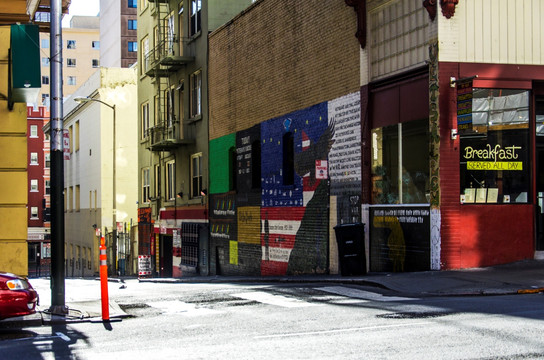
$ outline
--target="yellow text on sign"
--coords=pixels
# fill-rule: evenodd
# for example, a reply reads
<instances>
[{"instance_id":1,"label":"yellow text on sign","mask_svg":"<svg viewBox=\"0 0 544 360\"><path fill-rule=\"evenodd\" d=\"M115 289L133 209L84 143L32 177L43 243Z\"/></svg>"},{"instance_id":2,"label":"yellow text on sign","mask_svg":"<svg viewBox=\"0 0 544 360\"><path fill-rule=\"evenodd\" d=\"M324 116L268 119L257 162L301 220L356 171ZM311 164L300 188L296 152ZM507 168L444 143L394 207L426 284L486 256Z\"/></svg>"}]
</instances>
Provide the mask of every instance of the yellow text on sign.
<instances>
[{"instance_id":1,"label":"yellow text on sign","mask_svg":"<svg viewBox=\"0 0 544 360\"><path fill-rule=\"evenodd\" d=\"M498 170L515 171L519 171L523 170L522 162L496 162L474 161L468 161L467 164L467 170Z\"/></svg>"}]
</instances>

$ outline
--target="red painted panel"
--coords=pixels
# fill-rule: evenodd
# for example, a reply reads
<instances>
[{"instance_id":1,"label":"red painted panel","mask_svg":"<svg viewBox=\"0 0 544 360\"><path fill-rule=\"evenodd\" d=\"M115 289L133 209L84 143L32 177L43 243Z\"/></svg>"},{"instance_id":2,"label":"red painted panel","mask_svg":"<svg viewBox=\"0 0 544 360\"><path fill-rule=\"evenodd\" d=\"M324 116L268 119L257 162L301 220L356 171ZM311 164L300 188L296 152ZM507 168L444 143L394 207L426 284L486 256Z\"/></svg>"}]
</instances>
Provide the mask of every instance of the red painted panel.
<instances>
[{"instance_id":1,"label":"red painted panel","mask_svg":"<svg viewBox=\"0 0 544 360\"><path fill-rule=\"evenodd\" d=\"M399 88L396 86L389 86L391 87L382 88L378 90L373 90L371 94L371 106L370 110L372 123L372 128L378 128L391 125L398 123L399 109Z\"/></svg>"},{"instance_id":2,"label":"red painted panel","mask_svg":"<svg viewBox=\"0 0 544 360\"><path fill-rule=\"evenodd\" d=\"M450 77L462 78L478 74L479 84L515 84L521 87L529 77L529 73L535 67L525 66L474 64L440 63L440 98L439 103L441 144L440 142L441 258L442 269L451 269L490 266L534 257L534 208L532 204L488 205L460 205L459 200L459 139L453 140L449 137L451 129L456 127L456 90L448 85ZM536 76L544 76L544 71L540 69Z\"/></svg>"}]
</instances>

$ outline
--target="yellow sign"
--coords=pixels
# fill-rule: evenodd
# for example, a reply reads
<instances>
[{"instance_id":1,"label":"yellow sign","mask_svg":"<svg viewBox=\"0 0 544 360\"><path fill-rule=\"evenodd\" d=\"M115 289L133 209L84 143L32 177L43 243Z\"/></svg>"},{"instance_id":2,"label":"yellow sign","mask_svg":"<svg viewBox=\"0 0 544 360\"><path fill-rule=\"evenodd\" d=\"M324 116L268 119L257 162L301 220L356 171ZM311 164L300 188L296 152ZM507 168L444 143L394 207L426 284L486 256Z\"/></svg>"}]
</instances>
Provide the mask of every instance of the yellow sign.
<instances>
[{"instance_id":1,"label":"yellow sign","mask_svg":"<svg viewBox=\"0 0 544 360\"><path fill-rule=\"evenodd\" d=\"M504 162L496 161L498 162L475 161L467 161L467 170L492 170L498 171L496 170L515 171L519 171L523 170L522 162Z\"/></svg>"},{"instance_id":2,"label":"yellow sign","mask_svg":"<svg viewBox=\"0 0 544 360\"><path fill-rule=\"evenodd\" d=\"M229 255L230 253L229 260L230 260L229 263L234 265L238 265L238 242L236 241L230 241L230 248Z\"/></svg>"}]
</instances>

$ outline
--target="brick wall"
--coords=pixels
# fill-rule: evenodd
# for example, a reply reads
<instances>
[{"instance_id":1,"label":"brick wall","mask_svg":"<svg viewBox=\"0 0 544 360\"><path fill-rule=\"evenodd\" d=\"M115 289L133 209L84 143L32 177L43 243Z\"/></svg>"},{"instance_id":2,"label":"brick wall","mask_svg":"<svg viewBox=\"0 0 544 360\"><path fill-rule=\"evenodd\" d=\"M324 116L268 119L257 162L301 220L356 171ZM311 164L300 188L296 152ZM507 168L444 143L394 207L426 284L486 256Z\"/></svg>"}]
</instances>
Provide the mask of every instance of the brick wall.
<instances>
[{"instance_id":1,"label":"brick wall","mask_svg":"<svg viewBox=\"0 0 544 360\"><path fill-rule=\"evenodd\" d=\"M210 35L209 78L210 139L245 129L269 119L359 90L359 67L360 46L354 35L356 28L356 13L342 1L326 1L311 0L296 2L287 2L279 0L265 0L257 3L239 16Z\"/></svg>"}]
</instances>

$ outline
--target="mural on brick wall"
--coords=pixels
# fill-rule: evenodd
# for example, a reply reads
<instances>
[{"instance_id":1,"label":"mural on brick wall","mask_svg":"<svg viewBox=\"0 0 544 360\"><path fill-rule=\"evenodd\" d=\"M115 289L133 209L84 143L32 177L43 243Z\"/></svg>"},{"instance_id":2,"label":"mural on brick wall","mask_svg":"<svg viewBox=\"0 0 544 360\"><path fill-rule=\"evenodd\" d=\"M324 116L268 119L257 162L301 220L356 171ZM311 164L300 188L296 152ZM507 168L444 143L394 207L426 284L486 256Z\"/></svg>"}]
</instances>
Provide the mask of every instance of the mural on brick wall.
<instances>
[{"instance_id":1,"label":"mural on brick wall","mask_svg":"<svg viewBox=\"0 0 544 360\"><path fill-rule=\"evenodd\" d=\"M334 123L329 124L326 102L265 122L261 124L262 150L261 166L262 178L261 188L262 254L261 275L274 275L312 273L321 273L327 271L328 245L328 184L326 179L319 179L318 168L328 161L328 154L334 142ZM288 153L291 142L294 150L291 158ZM289 173L290 168L294 168L294 173Z\"/></svg>"},{"instance_id":2,"label":"mural on brick wall","mask_svg":"<svg viewBox=\"0 0 544 360\"><path fill-rule=\"evenodd\" d=\"M330 191L332 196L337 196L337 217L338 223L357 223L361 222L361 159L361 129L360 106L360 93L358 92L328 102L328 114L329 122L335 124L334 143L329 154L329 161Z\"/></svg>"}]
</instances>

